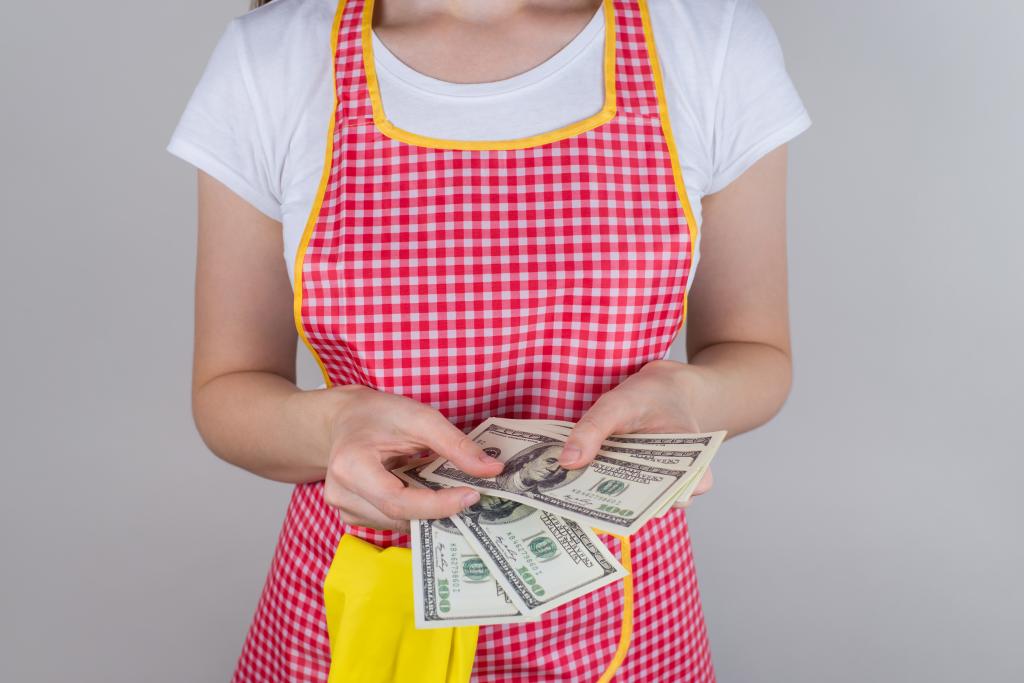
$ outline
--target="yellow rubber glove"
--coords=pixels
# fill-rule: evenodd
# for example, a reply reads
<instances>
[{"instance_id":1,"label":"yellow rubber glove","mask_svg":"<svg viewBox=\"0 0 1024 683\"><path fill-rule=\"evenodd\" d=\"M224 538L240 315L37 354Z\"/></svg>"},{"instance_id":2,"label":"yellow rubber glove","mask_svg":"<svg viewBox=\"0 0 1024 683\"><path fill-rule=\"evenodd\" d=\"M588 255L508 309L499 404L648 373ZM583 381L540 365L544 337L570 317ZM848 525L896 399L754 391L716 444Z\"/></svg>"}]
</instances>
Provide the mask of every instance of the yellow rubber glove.
<instances>
[{"instance_id":1,"label":"yellow rubber glove","mask_svg":"<svg viewBox=\"0 0 1024 683\"><path fill-rule=\"evenodd\" d=\"M332 660L328 683L464 683L469 680L474 658L479 628L475 626L416 630L414 622L411 553L410 549L397 547L382 549L357 537L344 533L324 581L324 597Z\"/></svg>"}]
</instances>

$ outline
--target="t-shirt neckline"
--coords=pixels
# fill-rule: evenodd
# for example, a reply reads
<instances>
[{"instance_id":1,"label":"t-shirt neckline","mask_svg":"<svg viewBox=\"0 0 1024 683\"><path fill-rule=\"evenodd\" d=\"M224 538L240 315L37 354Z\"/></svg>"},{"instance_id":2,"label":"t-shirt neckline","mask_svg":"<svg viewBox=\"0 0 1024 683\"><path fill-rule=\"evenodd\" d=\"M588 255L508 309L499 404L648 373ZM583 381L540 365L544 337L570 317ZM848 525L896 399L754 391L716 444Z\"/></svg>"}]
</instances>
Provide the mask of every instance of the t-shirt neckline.
<instances>
[{"instance_id":1,"label":"t-shirt neckline","mask_svg":"<svg viewBox=\"0 0 1024 683\"><path fill-rule=\"evenodd\" d=\"M508 78L496 81L475 83L456 83L434 78L415 70L396 57L378 37L375 31L371 31L375 67L385 70L409 85L437 95L456 97L477 97L504 94L539 82L549 77L576 58L595 39L604 32L604 2L582 30L568 43L545 61L526 71Z\"/></svg>"}]
</instances>

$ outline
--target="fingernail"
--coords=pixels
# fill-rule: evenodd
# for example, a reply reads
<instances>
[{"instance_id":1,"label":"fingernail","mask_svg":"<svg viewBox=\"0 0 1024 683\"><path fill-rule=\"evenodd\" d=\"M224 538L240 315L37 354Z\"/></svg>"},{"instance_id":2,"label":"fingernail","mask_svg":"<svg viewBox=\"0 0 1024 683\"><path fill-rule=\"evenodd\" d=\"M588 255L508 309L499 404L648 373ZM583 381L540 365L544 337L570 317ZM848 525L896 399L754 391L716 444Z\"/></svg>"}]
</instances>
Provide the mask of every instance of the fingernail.
<instances>
[{"instance_id":1,"label":"fingernail","mask_svg":"<svg viewBox=\"0 0 1024 683\"><path fill-rule=\"evenodd\" d=\"M471 492L466 494L462 497L462 503L464 508L469 507L475 504L479 501L480 497L480 493L476 491Z\"/></svg>"},{"instance_id":2,"label":"fingernail","mask_svg":"<svg viewBox=\"0 0 1024 683\"><path fill-rule=\"evenodd\" d=\"M496 462L496 459L486 454L478 454L477 458L480 463L488 465L492 463Z\"/></svg>"},{"instance_id":3,"label":"fingernail","mask_svg":"<svg viewBox=\"0 0 1024 683\"><path fill-rule=\"evenodd\" d=\"M566 446L563 450L560 459L560 463L564 465L572 464L578 461L582 456L581 450L575 446Z\"/></svg>"}]
</instances>

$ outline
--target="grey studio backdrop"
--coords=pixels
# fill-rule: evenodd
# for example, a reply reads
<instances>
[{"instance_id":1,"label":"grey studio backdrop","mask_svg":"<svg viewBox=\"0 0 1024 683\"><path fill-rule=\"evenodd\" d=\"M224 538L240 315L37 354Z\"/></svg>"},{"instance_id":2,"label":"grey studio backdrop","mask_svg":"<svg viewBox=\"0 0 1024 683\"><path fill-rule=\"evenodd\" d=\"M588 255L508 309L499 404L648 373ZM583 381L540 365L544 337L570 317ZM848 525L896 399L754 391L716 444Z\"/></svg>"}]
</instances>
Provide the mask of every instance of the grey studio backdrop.
<instances>
[{"instance_id":1,"label":"grey studio backdrop","mask_svg":"<svg viewBox=\"0 0 1024 683\"><path fill-rule=\"evenodd\" d=\"M760 0L781 38L790 71L815 122L790 148L790 269L796 384L782 413L769 425L727 443L715 463L716 487L692 506L689 517L714 660L722 682L1024 681L1020 644L1024 633L1021 409L1024 222L1021 217L1024 4L1012 0L807 2ZM229 467L207 451L192 424L189 402L195 226L195 171L162 149L227 20L245 10L245 1L17 2L6 7L0 57L3 91L3 349L0 606L0 681L225 681L231 673L268 567L290 488ZM301 385L316 387L318 372L300 344Z\"/></svg>"}]
</instances>

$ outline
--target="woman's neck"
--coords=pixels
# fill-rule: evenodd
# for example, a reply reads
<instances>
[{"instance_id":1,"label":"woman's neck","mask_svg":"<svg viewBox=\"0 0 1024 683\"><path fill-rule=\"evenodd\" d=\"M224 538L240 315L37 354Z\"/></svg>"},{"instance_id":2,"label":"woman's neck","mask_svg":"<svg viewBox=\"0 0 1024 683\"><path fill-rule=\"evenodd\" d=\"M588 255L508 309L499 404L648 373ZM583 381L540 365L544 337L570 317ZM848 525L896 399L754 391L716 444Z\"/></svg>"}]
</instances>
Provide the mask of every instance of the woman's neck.
<instances>
[{"instance_id":1,"label":"woman's neck","mask_svg":"<svg viewBox=\"0 0 1024 683\"><path fill-rule=\"evenodd\" d=\"M498 81L525 72L550 58L581 32L601 5L601 0L373 0L372 25L377 36L392 54L414 70L437 79L454 83L473 83Z\"/></svg>"}]
</instances>

